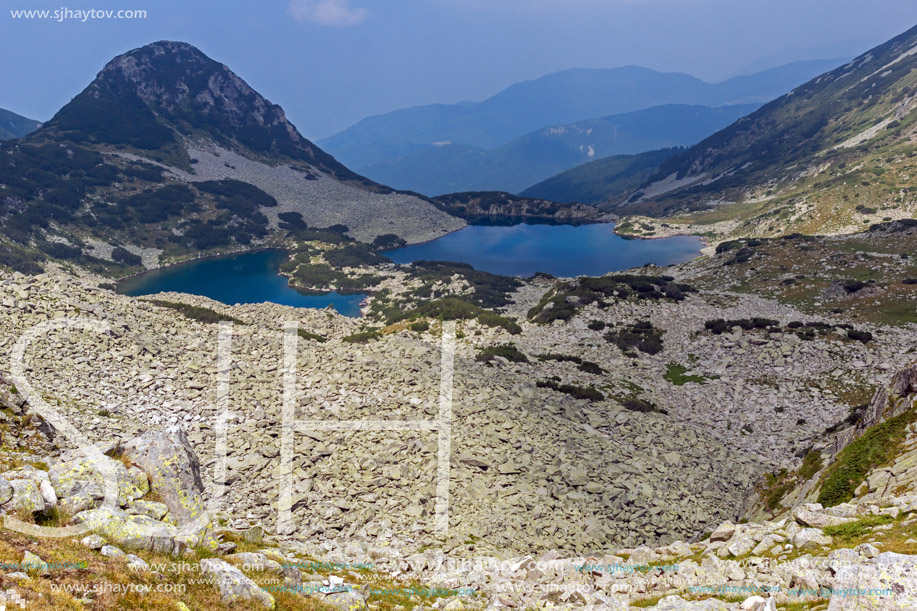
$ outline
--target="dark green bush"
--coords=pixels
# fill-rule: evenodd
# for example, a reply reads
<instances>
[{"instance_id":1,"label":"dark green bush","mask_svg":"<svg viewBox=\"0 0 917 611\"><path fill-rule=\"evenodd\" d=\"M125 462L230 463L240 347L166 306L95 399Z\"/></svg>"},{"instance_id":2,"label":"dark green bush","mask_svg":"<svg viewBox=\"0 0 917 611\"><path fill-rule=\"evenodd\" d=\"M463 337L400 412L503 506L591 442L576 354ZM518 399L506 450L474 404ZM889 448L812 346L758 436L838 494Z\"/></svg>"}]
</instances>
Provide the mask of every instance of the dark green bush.
<instances>
[{"instance_id":1,"label":"dark green bush","mask_svg":"<svg viewBox=\"0 0 917 611\"><path fill-rule=\"evenodd\" d=\"M662 337L663 331L653 327L649 321L641 321L636 323L615 328L607 332L604 336L607 341L619 347L624 354L632 355L635 349L651 355L659 353L663 349Z\"/></svg>"},{"instance_id":2,"label":"dark green bush","mask_svg":"<svg viewBox=\"0 0 917 611\"><path fill-rule=\"evenodd\" d=\"M343 341L350 343L367 343L370 341L376 340L382 337L378 331L366 331L364 332L360 332L349 335L343 338Z\"/></svg>"},{"instance_id":3,"label":"dark green bush","mask_svg":"<svg viewBox=\"0 0 917 611\"><path fill-rule=\"evenodd\" d=\"M316 341L320 343L324 343L328 340L323 336L313 333L301 328L300 327L297 331L299 337L312 341Z\"/></svg>"},{"instance_id":4,"label":"dark green bush","mask_svg":"<svg viewBox=\"0 0 917 611\"><path fill-rule=\"evenodd\" d=\"M77 246L71 246L58 242L44 242L39 245L39 247L44 253L53 258L58 259L79 259L82 255L82 249Z\"/></svg>"},{"instance_id":5,"label":"dark green bush","mask_svg":"<svg viewBox=\"0 0 917 611\"><path fill-rule=\"evenodd\" d=\"M374 247L381 250L389 250L399 248L406 245L406 241L402 238L395 234L385 234L376 237L373 242Z\"/></svg>"},{"instance_id":6,"label":"dark green bush","mask_svg":"<svg viewBox=\"0 0 917 611\"><path fill-rule=\"evenodd\" d=\"M859 341L863 343L867 343L873 339L873 337L871 333L867 331L861 331L853 329L849 329L847 333L847 337L852 340Z\"/></svg>"},{"instance_id":7,"label":"dark green bush","mask_svg":"<svg viewBox=\"0 0 917 611\"><path fill-rule=\"evenodd\" d=\"M223 314L208 308L190 305L178 302L171 302L163 300L149 300L149 302L158 306L176 310L177 311L188 318L206 323L231 322L241 324L245 324L240 320L231 316Z\"/></svg>"},{"instance_id":8,"label":"dark green bush","mask_svg":"<svg viewBox=\"0 0 917 611\"><path fill-rule=\"evenodd\" d=\"M847 293L854 293L859 291L866 287L866 283L858 280L848 279L844 281L842 286Z\"/></svg>"},{"instance_id":9,"label":"dark green bush","mask_svg":"<svg viewBox=\"0 0 917 611\"><path fill-rule=\"evenodd\" d=\"M304 220L301 213L295 212L283 212L278 214L279 224L280 228L295 232L308 229L308 225Z\"/></svg>"},{"instance_id":10,"label":"dark green bush","mask_svg":"<svg viewBox=\"0 0 917 611\"><path fill-rule=\"evenodd\" d=\"M527 356L516 348L515 344L506 344L502 345L489 346L481 349L475 359L480 362L491 362L498 356L506 359L512 362L528 362Z\"/></svg>"},{"instance_id":11,"label":"dark green bush","mask_svg":"<svg viewBox=\"0 0 917 611\"><path fill-rule=\"evenodd\" d=\"M115 247L112 252L112 259L117 262L122 263L126 265L137 266L142 264L142 260L140 256L130 252L122 247Z\"/></svg>"},{"instance_id":12,"label":"dark green bush","mask_svg":"<svg viewBox=\"0 0 917 611\"><path fill-rule=\"evenodd\" d=\"M392 262L388 258L375 252L367 244L349 244L340 249L330 250L324 253L324 258L329 264L338 268L351 267L372 266L380 264Z\"/></svg>"},{"instance_id":13,"label":"dark green bush","mask_svg":"<svg viewBox=\"0 0 917 611\"><path fill-rule=\"evenodd\" d=\"M592 401L600 401L605 399L604 394L592 387L583 387L571 384L563 384L553 380L540 380L536 382L536 386L544 388L548 388L574 397L574 398Z\"/></svg>"}]
</instances>

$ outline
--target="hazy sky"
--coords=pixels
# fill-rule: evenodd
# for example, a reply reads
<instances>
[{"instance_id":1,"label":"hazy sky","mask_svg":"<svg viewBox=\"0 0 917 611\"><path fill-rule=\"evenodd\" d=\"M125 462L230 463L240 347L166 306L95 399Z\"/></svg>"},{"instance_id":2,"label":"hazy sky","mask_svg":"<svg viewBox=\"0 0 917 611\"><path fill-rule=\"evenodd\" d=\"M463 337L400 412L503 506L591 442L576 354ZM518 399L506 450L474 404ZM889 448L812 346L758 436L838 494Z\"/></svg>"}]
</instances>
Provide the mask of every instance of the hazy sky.
<instances>
[{"instance_id":1,"label":"hazy sky","mask_svg":"<svg viewBox=\"0 0 917 611\"><path fill-rule=\"evenodd\" d=\"M687 72L708 80L722 79L750 67L766 67L791 60L853 55L906 30L917 21L917 3L912 0L686 0L228 0L217 2L171 0L0 0L0 106L43 121L80 91L112 56L158 39L187 40L232 69L273 102L279 103L307 138L325 137L368 115L419 104L483 99L513 83L571 67L612 67L633 64L666 71ZM75 9L143 9L149 13L145 20L13 20L10 10L59 8Z\"/></svg>"}]
</instances>

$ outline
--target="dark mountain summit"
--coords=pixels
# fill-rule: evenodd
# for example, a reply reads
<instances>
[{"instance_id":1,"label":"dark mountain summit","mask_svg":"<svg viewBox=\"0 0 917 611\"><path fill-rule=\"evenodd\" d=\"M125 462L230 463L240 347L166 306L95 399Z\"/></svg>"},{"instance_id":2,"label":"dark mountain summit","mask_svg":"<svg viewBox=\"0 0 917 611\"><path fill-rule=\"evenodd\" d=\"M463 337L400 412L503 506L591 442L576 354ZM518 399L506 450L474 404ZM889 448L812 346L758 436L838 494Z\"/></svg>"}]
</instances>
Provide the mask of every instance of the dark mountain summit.
<instances>
[{"instance_id":1,"label":"dark mountain summit","mask_svg":"<svg viewBox=\"0 0 917 611\"><path fill-rule=\"evenodd\" d=\"M266 100L226 66L211 59L193 46L182 42L161 41L128 52L110 61L87 88L59 111L46 126L73 141L128 145L147 150L170 150L180 145L179 135L206 135L225 147L242 146L257 154L283 156L307 162L318 169L343 179L360 178L303 137L287 119L281 107Z\"/></svg>"}]
</instances>

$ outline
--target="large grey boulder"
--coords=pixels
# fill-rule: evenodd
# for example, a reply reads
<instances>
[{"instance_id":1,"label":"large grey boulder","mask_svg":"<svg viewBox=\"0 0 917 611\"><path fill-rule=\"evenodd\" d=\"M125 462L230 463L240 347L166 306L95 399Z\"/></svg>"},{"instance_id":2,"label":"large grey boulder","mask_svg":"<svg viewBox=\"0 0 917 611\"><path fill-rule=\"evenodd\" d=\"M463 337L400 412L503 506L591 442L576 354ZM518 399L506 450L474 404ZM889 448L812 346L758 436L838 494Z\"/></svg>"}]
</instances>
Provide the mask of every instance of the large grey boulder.
<instances>
[{"instance_id":1,"label":"large grey boulder","mask_svg":"<svg viewBox=\"0 0 917 611\"><path fill-rule=\"evenodd\" d=\"M131 515L120 509L105 506L79 513L71 520L76 524L81 524L94 533L100 535L113 544L125 549L134 550L151 551L159 553L176 554L182 551L183 545L175 526L158 521L143 515Z\"/></svg>"},{"instance_id":2,"label":"large grey boulder","mask_svg":"<svg viewBox=\"0 0 917 611\"><path fill-rule=\"evenodd\" d=\"M851 518L828 515L818 511L814 511L804 507L800 509L795 513L794 517L797 522L805 527L817 528L822 529L829 526L836 526L854 521L857 518Z\"/></svg>"},{"instance_id":3,"label":"large grey boulder","mask_svg":"<svg viewBox=\"0 0 917 611\"><path fill-rule=\"evenodd\" d=\"M123 463L103 455L95 457L77 457L72 460L54 465L48 472L50 482L59 498L66 499L70 498L100 500L105 498L106 488L106 477L111 477L115 483L118 496L117 503L121 507L142 496L146 492L136 485L133 477Z\"/></svg>"},{"instance_id":4,"label":"large grey boulder","mask_svg":"<svg viewBox=\"0 0 917 611\"><path fill-rule=\"evenodd\" d=\"M223 603L229 605L239 601L256 601L266 608L272 610L275 606L275 602L272 596L262 589L256 583L246 576L237 568L222 560L212 558L200 560L201 575L211 578L221 594Z\"/></svg>"},{"instance_id":5,"label":"large grey boulder","mask_svg":"<svg viewBox=\"0 0 917 611\"><path fill-rule=\"evenodd\" d=\"M9 481L4 478L0 477L0 506L12 499L13 495L13 489Z\"/></svg>"},{"instance_id":6,"label":"large grey boulder","mask_svg":"<svg viewBox=\"0 0 917 611\"><path fill-rule=\"evenodd\" d=\"M817 528L803 528L793 536L793 544L800 549L816 548L825 545L830 545L832 542L832 538L824 534L822 530Z\"/></svg>"},{"instance_id":7,"label":"large grey boulder","mask_svg":"<svg viewBox=\"0 0 917 611\"><path fill-rule=\"evenodd\" d=\"M917 609L917 556L885 552L872 559L859 564L844 566L838 570L833 582L828 611L850 611L867 609L871 611L885 611L909 609Z\"/></svg>"},{"instance_id":8,"label":"large grey boulder","mask_svg":"<svg viewBox=\"0 0 917 611\"><path fill-rule=\"evenodd\" d=\"M168 508L170 517L180 526L193 521L204 513L203 485L200 473L200 463L187 437L180 427L175 426L163 431L145 433L124 443L122 450L124 456L139 467L149 478L152 490L157 493Z\"/></svg>"},{"instance_id":9,"label":"large grey boulder","mask_svg":"<svg viewBox=\"0 0 917 611\"><path fill-rule=\"evenodd\" d=\"M0 484L0 493L3 497L7 497L0 507L4 513L14 512L35 513L48 513L55 505L57 500L47 480L47 472L35 470L35 472L21 470L11 471L3 474L2 478L10 488Z\"/></svg>"},{"instance_id":10,"label":"large grey boulder","mask_svg":"<svg viewBox=\"0 0 917 611\"><path fill-rule=\"evenodd\" d=\"M352 591L336 592L328 594L322 599L324 603L329 604L344 611L367 611L368 607L364 597L358 592Z\"/></svg>"},{"instance_id":11,"label":"large grey boulder","mask_svg":"<svg viewBox=\"0 0 917 611\"><path fill-rule=\"evenodd\" d=\"M736 531L736 526L730 522L724 522L713 531L709 538L710 542L727 541L733 536Z\"/></svg>"}]
</instances>

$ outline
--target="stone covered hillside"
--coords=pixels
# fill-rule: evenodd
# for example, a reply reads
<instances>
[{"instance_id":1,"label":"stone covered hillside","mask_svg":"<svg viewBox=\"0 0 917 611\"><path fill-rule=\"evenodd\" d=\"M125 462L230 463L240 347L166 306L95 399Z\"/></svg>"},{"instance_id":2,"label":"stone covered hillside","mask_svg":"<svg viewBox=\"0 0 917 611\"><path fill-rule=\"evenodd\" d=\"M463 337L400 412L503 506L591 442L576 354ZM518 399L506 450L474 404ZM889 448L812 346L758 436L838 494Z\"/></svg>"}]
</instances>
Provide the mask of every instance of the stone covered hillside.
<instances>
[{"instance_id":1,"label":"stone covered hillside","mask_svg":"<svg viewBox=\"0 0 917 611\"><path fill-rule=\"evenodd\" d=\"M36 609L115 609L127 604L154 609L498 609L502 608L685 611L807 609L903 609L917 604L914 575L917 561L917 470L912 456L917 446L915 363L888 377L875 394L863 429L825 452L825 464L812 479L820 484L795 488L772 518L721 522L707 535L656 545L604 546L586 554L551 548L526 555L474 535L454 536L418 547L423 528L395 529L375 537L370 530L302 529L279 533L234 504L214 504L215 495L237 484L232 473L226 482L213 482L197 454L209 446L195 434L194 418L173 418L136 437L113 435L84 452L67 450L68 439L42 419L17 389L4 380L0 399L5 444L0 455L0 504L5 528L0 536L3 595L8 606L20 600ZM850 497L813 500L819 487L823 493L838 471L857 486ZM65 539L43 537L37 527L50 528L77 524L85 530ZM351 497L321 505L326 523L335 524L332 508L351 512ZM892 453L863 460L863 444L878 439ZM119 405L114 400L94 418L95 430ZM162 356L161 348L148 339L139 353ZM313 438L311 460L329 456ZM104 313L102 307L81 302L81 312ZM140 384L154 392L158 383L140 376ZM670 465L678 475L685 476L687 465ZM467 460L478 469L491 468L486 462ZM317 496L306 496L306 505L321 503ZM273 454L268 444L261 455Z\"/></svg>"}]
</instances>

